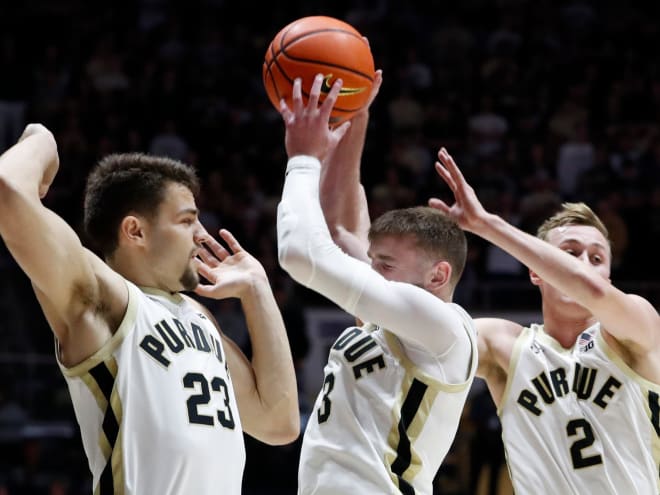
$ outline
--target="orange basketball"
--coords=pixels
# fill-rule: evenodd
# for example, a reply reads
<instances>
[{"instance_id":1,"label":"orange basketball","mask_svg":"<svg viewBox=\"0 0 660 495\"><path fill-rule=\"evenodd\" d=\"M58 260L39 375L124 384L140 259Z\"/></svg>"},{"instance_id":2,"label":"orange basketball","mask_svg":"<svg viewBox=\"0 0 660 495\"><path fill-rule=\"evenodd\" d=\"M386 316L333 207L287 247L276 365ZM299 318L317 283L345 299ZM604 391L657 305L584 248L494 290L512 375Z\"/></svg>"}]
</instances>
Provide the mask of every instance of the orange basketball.
<instances>
[{"instance_id":1,"label":"orange basketball","mask_svg":"<svg viewBox=\"0 0 660 495\"><path fill-rule=\"evenodd\" d=\"M367 104L375 74L374 60L369 45L355 28L347 23L335 18L324 16L311 16L301 18L292 22L279 31L270 44L265 56L262 73L263 81L269 100L278 110L280 101L283 97L291 108L294 78L301 77L303 98L306 104L315 76L320 72L325 76L321 96L322 101L336 79L341 78L343 82L342 88L332 112L330 122L334 126L349 118Z\"/></svg>"}]
</instances>

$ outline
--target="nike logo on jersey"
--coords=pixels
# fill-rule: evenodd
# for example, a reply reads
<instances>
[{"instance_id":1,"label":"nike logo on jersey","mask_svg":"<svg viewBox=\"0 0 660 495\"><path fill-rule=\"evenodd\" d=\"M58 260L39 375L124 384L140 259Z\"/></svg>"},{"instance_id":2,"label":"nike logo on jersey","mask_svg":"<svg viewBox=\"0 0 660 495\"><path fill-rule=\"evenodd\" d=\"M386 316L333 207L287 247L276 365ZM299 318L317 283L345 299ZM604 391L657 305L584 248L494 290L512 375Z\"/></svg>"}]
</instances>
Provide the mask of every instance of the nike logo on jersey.
<instances>
[{"instance_id":1,"label":"nike logo on jersey","mask_svg":"<svg viewBox=\"0 0 660 495\"><path fill-rule=\"evenodd\" d=\"M339 92L339 96L347 96L351 95L358 94L366 90L366 87L358 87L354 88L346 87L342 87ZM325 76L324 75L321 91L324 94L328 94L333 86L330 81L334 74L329 74Z\"/></svg>"}]
</instances>

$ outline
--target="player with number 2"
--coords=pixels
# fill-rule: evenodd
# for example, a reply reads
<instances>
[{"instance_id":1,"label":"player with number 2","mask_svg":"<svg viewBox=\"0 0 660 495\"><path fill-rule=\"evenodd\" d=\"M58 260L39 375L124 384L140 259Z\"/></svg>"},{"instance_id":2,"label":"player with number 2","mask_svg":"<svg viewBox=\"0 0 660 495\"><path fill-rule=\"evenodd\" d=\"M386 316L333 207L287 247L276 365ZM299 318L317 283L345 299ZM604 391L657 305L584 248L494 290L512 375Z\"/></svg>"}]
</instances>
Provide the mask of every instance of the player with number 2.
<instances>
[{"instance_id":1,"label":"player with number 2","mask_svg":"<svg viewBox=\"0 0 660 495\"><path fill-rule=\"evenodd\" d=\"M531 280L541 291L543 324L534 324L527 328L515 322L497 318L475 320L479 334L479 375L485 379L500 416L508 464L515 492L522 494L541 494L657 495L660 490L660 318L657 311L645 298L618 290L610 281L611 248L606 227L585 203L567 203L539 227L536 237L523 232L485 210L449 153L443 147L438 154L437 171L453 192L455 202L452 206L434 197L429 204L455 219L463 229L478 235L514 256L529 268Z\"/></svg>"}]
</instances>

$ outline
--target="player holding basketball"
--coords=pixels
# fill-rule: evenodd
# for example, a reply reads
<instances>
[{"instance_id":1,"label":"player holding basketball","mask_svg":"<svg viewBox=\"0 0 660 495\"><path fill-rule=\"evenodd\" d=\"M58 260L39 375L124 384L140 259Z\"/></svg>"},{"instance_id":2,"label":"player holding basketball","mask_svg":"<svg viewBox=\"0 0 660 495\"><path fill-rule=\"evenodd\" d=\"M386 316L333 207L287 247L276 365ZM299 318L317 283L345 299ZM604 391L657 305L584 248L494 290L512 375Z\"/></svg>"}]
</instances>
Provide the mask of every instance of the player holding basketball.
<instances>
[{"instance_id":1,"label":"player holding basketball","mask_svg":"<svg viewBox=\"0 0 660 495\"><path fill-rule=\"evenodd\" d=\"M299 78L294 84L292 109L282 102L281 112L286 128L285 146L289 158L277 222L279 259L282 266L295 280L325 296L365 324L345 329L330 349L324 381L303 438L298 481L298 494L397 493L433 494L432 481L453 440L477 364L476 337L470 316L450 300L465 262L467 243L463 232L443 214L427 207L391 211L375 221L369 232L371 264L347 255L333 242L320 205L319 178L343 152L339 143L339 155L332 155L343 136L350 147L362 131L348 122L331 131L328 126L330 113L342 85L337 80L321 106L317 105L323 80L321 74L314 80L308 104L303 105Z\"/></svg>"},{"instance_id":2,"label":"player holding basketball","mask_svg":"<svg viewBox=\"0 0 660 495\"><path fill-rule=\"evenodd\" d=\"M240 494L245 456L243 431L267 443L291 443L300 434L296 381L286 333L263 267L226 231L219 232L229 250L213 239L200 224L193 194L199 185L192 168L170 159L134 154L107 156L89 175L85 200L85 226L105 258L105 262L84 247L73 229L41 203L56 175L59 160L54 136L43 125L29 125L18 143L0 156L0 236L31 282L56 339L56 356L69 388L93 479L94 494ZM231 340L222 335L209 310L180 291L192 291L209 298L237 297L242 301L254 354L251 363ZM201 286L198 273L211 283Z\"/></svg>"},{"instance_id":3,"label":"player holding basketball","mask_svg":"<svg viewBox=\"0 0 660 495\"><path fill-rule=\"evenodd\" d=\"M641 297L620 291L610 283L611 249L606 229L594 213L583 203L565 204L560 212L545 221L535 237L518 230L498 216L486 212L450 155L442 148L435 168L454 193L455 203L451 206L438 199L431 199L429 204L454 218L463 229L474 233L507 251L529 267L531 281L541 290L543 323L526 328L516 323L500 319L477 319L480 361L478 375L483 377L499 410L508 462L515 492L522 494L613 494L657 495L660 490L660 317L651 304Z\"/></svg>"}]
</instances>

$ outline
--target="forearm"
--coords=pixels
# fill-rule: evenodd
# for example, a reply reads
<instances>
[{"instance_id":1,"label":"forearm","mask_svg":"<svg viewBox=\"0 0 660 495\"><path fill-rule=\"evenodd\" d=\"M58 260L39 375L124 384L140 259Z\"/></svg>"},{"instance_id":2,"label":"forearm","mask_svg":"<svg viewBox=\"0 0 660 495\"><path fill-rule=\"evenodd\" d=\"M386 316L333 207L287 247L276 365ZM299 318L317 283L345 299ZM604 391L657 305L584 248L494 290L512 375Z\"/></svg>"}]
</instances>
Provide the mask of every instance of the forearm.
<instances>
[{"instance_id":1,"label":"forearm","mask_svg":"<svg viewBox=\"0 0 660 495\"><path fill-rule=\"evenodd\" d=\"M250 337L252 352L251 365L254 373L255 385L264 413L258 421L269 423L263 427L276 437L282 434L286 437L286 432L299 432L299 421L297 383L288 339L283 320L267 279L265 276L257 277L241 297L241 301Z\"/></svg>"},{"instance_id":2,"label":"forearm","mask_svg":"<svg viewBox=\"0 0 660 495\"><path fill-rule=\"evenodd\" d=\"M519 260L546 282L562 291L572 298L586 306L593 300L601 295L606 285L609 285L606 280L589 267L563 251L543 240L522 231L511 225L497 215L487 213L479 222L474 232L481 237L498 246Z\"/></svg>"},{"instance_id":3,"label":"forearm","mask_svg":"<svg viewBox=\"0 0 660 495\"><path fill-rule=\"evenodd\" d=\"M282 200L278 209L278 252L281 265L296 281L318 292L332 301L344 310L363 321L378 324L410 342L414 342L437 354L443 354L453 346L457 338L464 338L464 332L455 312L450 306L428 292L413 285L387 281L368 265L345 254L333 243L321 213L318 198L318 162L308 157L299 157L290 160Z\"/></svg>"},{"instance_id":4,"label":"forearm","mask_svg":"<svg viewBox=\"0 0 660 495\"><path fill-rule=\"evenodd\" d=\"M7 244L21 247L29 248L31 240L27 237L44 235L40 223L48 220L49 215L41 203L39 189L49 164L57 154L56 147L51 135L45 132L30 135L8 149L5 153L0 156L0 234Z\"/></svg>"},{"instance_id":5,"label":"forearm","mask_svg":"<svg viewBox=\"0 0 660 495\"><path fill-rule=\"evenodd\" d=\"M87 262L81 242L74 230L61 218L43 205L40 199L53 179L47 175L56 173L57 150L52 135L45 131L38 131L27 136L0 157L0 235L15 260L37 288L47 295L63 320L76 317L83 306L72 299L75 293L84 294L92 300L96 289L96 277Z\"/></svg>"},{"instance_id":6,"label":"forearm","mask_svg":"<svg viewBox=\"0 0 660 495\"><path fill-rule=\"evenodd\" d=\"M339 145L328 159L321 173L320 190L320 201L327 222L333 235L335 227L342 226L347 230L354 233L364 226L361 220L362 209L366 208L360 173L361 160L366 136L368 121L368 114L366 110L355 115L351 120L351 126Z\"/></svg>"}]
</instances>

